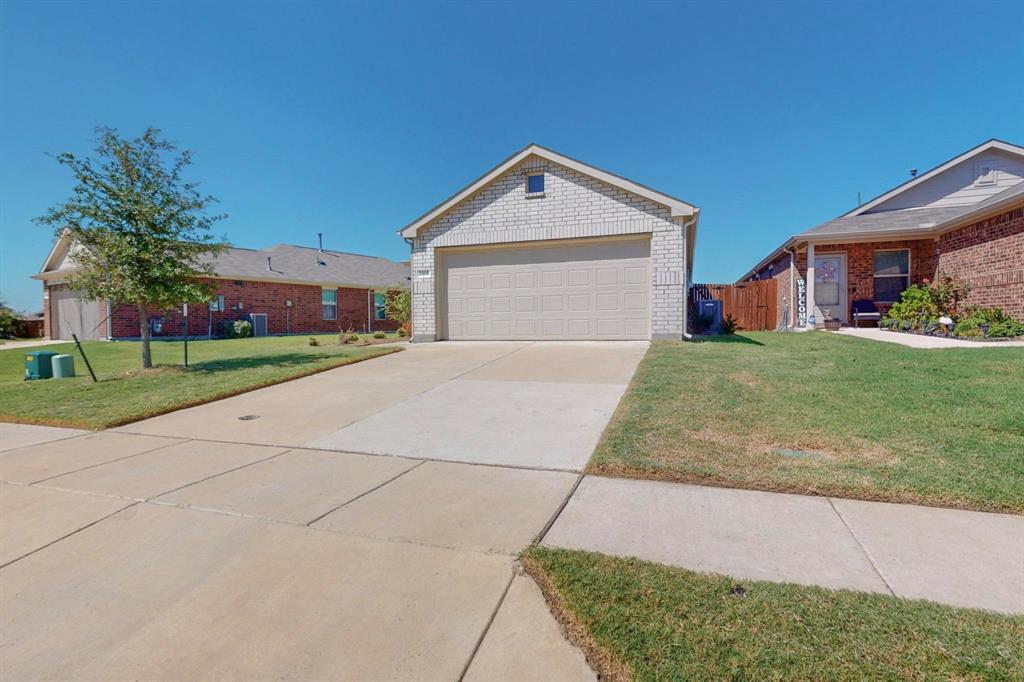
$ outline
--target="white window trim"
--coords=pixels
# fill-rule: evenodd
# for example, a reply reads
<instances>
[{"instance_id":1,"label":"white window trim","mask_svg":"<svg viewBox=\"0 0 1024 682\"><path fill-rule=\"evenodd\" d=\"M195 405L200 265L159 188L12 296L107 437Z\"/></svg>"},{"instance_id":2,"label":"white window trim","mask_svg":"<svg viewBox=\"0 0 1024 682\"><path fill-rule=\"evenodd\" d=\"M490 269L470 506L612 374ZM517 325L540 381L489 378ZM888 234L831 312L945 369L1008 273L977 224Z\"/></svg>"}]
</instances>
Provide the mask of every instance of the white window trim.
<instances>
[{"instance_id":1,"label":"white window trim","mask_svg":"<svg viewBox=\"0 0 1024 682\"><path fill-rule=\"evenodd\" d=\"M906 278L906 285L905 289L910 287L912 280L912 267L911 250L908 248L899 248L897 249L876 249L872 251L873 265L873 284L872 301L878 303L896 303L899 299L892 301L883 301L878 299L874 291L874 280L880 278ZM874 255L883 252L891 253L892 252L905 252L907 255L907 272L905 275L901 274L897 275L879 275L875 272Z\"/></svg>"},{"instance_id":2,"label":"white window trim","mask_svg":"<svg viewBox=\"0 0 1024 682\"><path fill-rule=\"evenodd\" d=\"M338 313L337 290L328 288L322 288L321 295L321 313L323 321L336 321L338 318ZM323 298L323 293L328 291L333 292L334 296L334 300L333 304L324 303ZM326 307L332 307L334 312L332 317L328 317L324 314Z\"/></svg>"},{"instance_id":3,"label":"white window trim","mask_svg":"<svg viewBox=\"0 0 1024 682\"><path fill-rule=\"evenodd\" d=\"M527 199L541 198L545 196L546 188L546 173L543 171L531 171L526 173L525 195ZM543 178L544 189L538 192L529 192L529 178L539 176Z\"/></svg>"}]
</instances>

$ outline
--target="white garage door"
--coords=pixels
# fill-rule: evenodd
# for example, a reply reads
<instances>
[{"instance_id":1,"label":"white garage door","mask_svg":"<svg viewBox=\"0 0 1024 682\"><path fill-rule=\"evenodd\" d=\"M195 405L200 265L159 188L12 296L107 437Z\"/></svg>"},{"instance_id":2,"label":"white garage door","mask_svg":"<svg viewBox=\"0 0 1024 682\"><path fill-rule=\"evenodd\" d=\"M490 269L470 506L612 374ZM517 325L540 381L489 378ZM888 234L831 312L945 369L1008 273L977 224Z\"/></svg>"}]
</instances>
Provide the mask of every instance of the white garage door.
<instances>
[{"instance_id":1,"label":"white garage door","mask_svg":"<svg viewBox=\"0 0 1024 682\"><path fill-rule=\"evenodd\" d=\"M487 339L649 339L650 313L649 240L577 243L573 245L462 251L456 248L443 254L441 280L445 288L443 317L446 321L445 337L454 340Z\"/></svg>"},{"instance_id":2,"label":"white garage door","mask_svg":"<svg viewBox=\"0 0 1024 682\"><path fill-rule=\"evenodd\" d=\"M101 304L97 301L84 301L76 291L65 289L52 289L50 298L51 322L51 338L56 339L72 339L72 332L81 340L89 339L94 340L105 337L106 329L101 312Z\"/></svg>"}]
</instances>

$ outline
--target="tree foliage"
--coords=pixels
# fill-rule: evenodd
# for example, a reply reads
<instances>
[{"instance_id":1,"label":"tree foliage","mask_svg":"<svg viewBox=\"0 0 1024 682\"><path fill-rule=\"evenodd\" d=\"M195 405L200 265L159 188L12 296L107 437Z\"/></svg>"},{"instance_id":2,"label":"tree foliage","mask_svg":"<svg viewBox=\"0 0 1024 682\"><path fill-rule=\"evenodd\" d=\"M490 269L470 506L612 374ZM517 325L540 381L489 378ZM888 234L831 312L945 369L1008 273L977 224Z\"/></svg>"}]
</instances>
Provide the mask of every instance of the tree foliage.
<instances>
[{"instance_id":1,"label":"tree foliage","mask_svg":"<svg viewBox=\"0 0 1024 682\"><path fill-rule=\"evenodd\" d=\"M188 302L195 303L209 300L212 290L199 279L215 274L208 257L228 247L225 241L210 234L213 224L227 216L206 211L217 199L200 193L198 183L186 181L182 173L192 162L191 153L164 139L158 129L148 128L139 138L123 139L114 128L97 128L98 142L95 158L81 157L67 151L56 156L58 163L69 168L76 179L70 198L52 208L37 221L54 229L57 235L70 236L76 268L67 283L87 300L106 299L113 305L135 305L139 311L144 367L150 367L148 305L164 310Z\"/></svg>"},{"instance_id":2,"label":"tree foliage","mask_svg":"<svg viewBox=\"0 0 1024 682\"><path fill-rule=\"evenodd\" d=\"M395 287L387 290L385 298L386 314L389 319L394 321L404 326L410 320L411 306L411 294L409 290Z\"/></svg>"}]
</instances>

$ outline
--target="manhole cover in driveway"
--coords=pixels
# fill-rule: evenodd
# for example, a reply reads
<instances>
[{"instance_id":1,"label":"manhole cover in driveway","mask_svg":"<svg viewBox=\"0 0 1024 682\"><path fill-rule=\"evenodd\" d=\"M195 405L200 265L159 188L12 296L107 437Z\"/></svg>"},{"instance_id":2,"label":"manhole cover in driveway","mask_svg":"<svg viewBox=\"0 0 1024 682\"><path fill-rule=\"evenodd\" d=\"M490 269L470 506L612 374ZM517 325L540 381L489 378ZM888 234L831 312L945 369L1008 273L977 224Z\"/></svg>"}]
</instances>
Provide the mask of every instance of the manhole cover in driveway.
<instances>
[{"instance_id":1,"label":"manhole cover in driveway","mask_svg":"<svg viewBox=\"0 0 1024 682\"><path fill-rule=\"evenodd\" d=\"M242 415L244 416L239 416L238 419L244 421L254 420L259 418L259 415Z\"/></svg>"}]
</instances>

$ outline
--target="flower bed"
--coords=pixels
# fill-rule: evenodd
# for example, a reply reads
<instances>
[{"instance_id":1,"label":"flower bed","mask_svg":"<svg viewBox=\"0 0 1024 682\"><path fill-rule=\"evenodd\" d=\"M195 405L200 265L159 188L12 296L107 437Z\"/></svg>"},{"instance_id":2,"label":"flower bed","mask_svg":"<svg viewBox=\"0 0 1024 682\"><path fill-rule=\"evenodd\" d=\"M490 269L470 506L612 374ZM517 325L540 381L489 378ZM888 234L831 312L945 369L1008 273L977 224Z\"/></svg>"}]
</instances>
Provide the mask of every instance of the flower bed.
<instances>
[{"instance_id":1,"label":"flower bed","mask_svg":"<svg viewBox=\"0 0 1024 682\"><path fill-rule=\"evenodd\" d=\"M880 321L879 329L904 333L911 333L934 336L954 337L958 339L980 341L1002 341L1024 336L1024 324L1008 315L1001 308L976 308L960 311L960 303L970 291L967 285L949 277L944 277L937 283L926 283L922 286L913 285L901 294L901 298Z\"/></svg>"}]
</instances>

